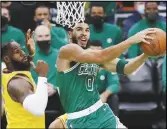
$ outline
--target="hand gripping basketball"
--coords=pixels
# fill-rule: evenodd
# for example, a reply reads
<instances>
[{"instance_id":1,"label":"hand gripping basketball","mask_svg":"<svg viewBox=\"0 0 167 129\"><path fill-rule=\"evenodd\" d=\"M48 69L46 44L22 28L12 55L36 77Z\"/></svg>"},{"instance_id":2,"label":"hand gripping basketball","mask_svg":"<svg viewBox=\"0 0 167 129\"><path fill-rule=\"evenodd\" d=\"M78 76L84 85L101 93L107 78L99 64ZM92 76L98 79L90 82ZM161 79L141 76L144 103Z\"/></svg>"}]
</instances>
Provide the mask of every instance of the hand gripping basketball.
<instances>
[{"instance_id":1,"label":"hand gripping basketball","mask_svg":"<svg viewBox=\"0 0 167 129\"><path fill-rule=\"evenodd\" d=\"M146 40L150 39L148 40L153 40L154 38L148 35L151 34L155 34L156 32L154 28L148 28L150 29L146 29L135 34L134 36L130 37L130 39L132 42L132 44L135 44L143 42L143 43L150 44L150 42Z\"/></svg>"},{"instance_id":2,"label":"hand gripping basketball","mask_svg":"<svg viewBox=\"0 0 167 129\"><path fill-rule=\"evenodd\" d=\"M163 56L166 52L166 32L158 28L154 28L154 31L155 29L156 33L151 34L150 33L145 36L149 36L150 38L150 35L153 39L154 40L147 39L148 42L150 42L150 44L146 44L142 42L140 45L140 46L145 54L149 55L147 56L158 57Z\"/></svg>"}]
</instances>

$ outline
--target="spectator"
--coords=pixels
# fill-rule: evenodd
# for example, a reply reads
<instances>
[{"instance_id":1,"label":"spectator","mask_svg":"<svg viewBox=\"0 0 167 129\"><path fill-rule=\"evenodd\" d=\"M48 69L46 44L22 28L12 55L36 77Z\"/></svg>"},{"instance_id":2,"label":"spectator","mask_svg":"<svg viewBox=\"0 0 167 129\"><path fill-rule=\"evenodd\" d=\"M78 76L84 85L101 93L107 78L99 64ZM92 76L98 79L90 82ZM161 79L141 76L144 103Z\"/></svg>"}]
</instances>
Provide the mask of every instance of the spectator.
<instances>
[{"instance_id":1,"label":"spectator","mask_svg":"<svg viewBox=\"0 0 167 129\"><path fill-rule=\"evenodd\" d=\"M123 34L124 32L123 36L124 34L124 39L127 39L127 35L130 28L136 23L141 20L145 17L144 12L145 6L145 2L134 2L134 8L135 10L133 14L123 21ZM158 16L158 19L160 19L164 21L166 21L164 17L160 16Z\"/></svg>"},{"instance_id":2,"label":"spectator","mask_svg":"<svg viewBox=\"0 0 167 129\"><path fill-rule=\"evenodd\" d=\"M133 25L139 21L144 18L144 14L145 2L134 2L134 9L136 10L133 14L123 21L123 34L124 32L123 36L124 34L124 39L127 39L127 34L129 30Z\"/></svg>"},{"instance_id":3,"label":"spectator","mask_svg":"<svg viewBox=\"0 0 167 129\"><path fill-rule=\"evenodd\" d=\"M128 33L128 37L132 36L133 35L142 30L149 28L159 28L165 31L166 33L166 23L162 20L158 18L159 14L158 16L158 6L157 2L146 2L145 5L145 18L141 20L134 25L132 27L129 31ZM131 58L135 57L141 54L142 52L141 48L136 44L137 45L132 45L128 50L128 57Z\"/></svg>"},{"instance_id":4,"label":"spectator","mask_svg":"<svg viewBox=\"0 0 167 129\"><path fill-rule=\"evenodd\" d=\"M61 115L56 113L60 113L63 109L61 109L61 105L57 90L56 89L56 72L57 70L55 66L56 62L55 62L57 58L58 54L58 51L54 48L51 45L51 35L50 31L47 27L43 25L39 25L35 30L34 38L35 38L36 43L39 48L38 50L37 48L33 61L36 64L38 60L42 60L46 62L49 66L49 69L47 77L48 81L48 101L45 114L46 118L45 125L46 123L46 129L52 121L58 116ZM32 70L31 69L31 73L33 78L36 83L37 81L38 75ZM48 112L46 111L52 111L52 113Z\"/></svg>"},{"instance_id":5,"label":"spectator","mask_svg":"<svg viewBox=\"0 0 167 129\"><path fill-rule=\"evenodd\" d=\"M113 2L109 1L103 2L92 1L94 2L90 2L91 6L95 6L93 5L97 6L95 5L102 6L105 10L106 18L106 22L113 24L115 23L115 16L114 18L115 15L117 3L112 1Z\"/></svg>"},{"instance_id":6,"label":"spectator","mask_svg":"<svg viewBox=\"0 0 167 129\"><path fill-rule=\"evenodd\" d=\"M119 102L117 94L119 90L120 87L118 75L114 73L109 72L103 69L100 69L96 79L96 83L98 91L99 91L100 95L101 98L103 103L108 103L110 107L116 116L118 116L119 112ZM93 49L97 49L101 50L102 48L102 43L98 41L95 40L90 42L90 48Z\"/></svg>"},{"instance_id":7,"label":"spectator","mask_svg":"<svg viewBox=\"0 0 167 129\"><path fill-rule=\"evenodd\" d=\"M27 51L25 45L26 45L25 36L23 32L19 29L14 27L9 24L11 19L9 10L6 8L2 7L1 10L1 16L2 14L1 18L2 20L1 29L2 37L1 41L3 45L4 44L12 40L16 41L16 43L17 41L26 53Z\"/></svg>"},{"instance_id":8,"label":"spectator","mask_svg":"<svg viewBox=\"0 0 167 129\"><path fill-rule=\"evenodd\" d=\"M92 24L88 25L90 26L90 39L93 40L100 40L102 42L103 48L105 48L116 44L121 42L122 40L122 33L121 29L117 26L112 24L106 23L104 21L105 16L104 7L102 5L96 4L98 5L93 4L92 6L91 4L90 11L90 17L91 15L90 19Z\"/></svg>"},{"instance_id":9,"label":"spectator","mask_svg":"<svg viewBox=\"0 0 167 129\"><path fill-rule=\"evenodd\" d=\"M47 26L48 26L51 31L51 46L54 48L59 49L63 46L68 43L68 37L66 32L63 28L59 27L57 27L51 24L50 21L50 17L49 8L45 6L38 6L35 10L34 21L36 22L36 26L43 24Z\"/></svg>"},{"instance_id":10,"label":"spectator","mask_svg":"<svg viewBox=\"0 0 167 129\"><path fill-rule=\"evenodd\" d=\"M4 7L8 8L10 10L11 18L10 24L15 27L19 28L20 29L24 32L25 32L30 28L32 30L34 30L35 27L33 19L33 13L37 2L25 2L13 1L11 2L1 2L1 6ZM27 3L29 4L24 4Z\"/></svg>"},{"instance_id":11,"label":"spectator","mask_svg":"<svg viewBox=\"0 0 167 129\"><path fill-rule=\"evenodd\" d=\"M52 61L57 59L58 51L56 49L52 48L50 43L51 41L51 36L50 31L46 26L42 25L38 26L35 30L35 37L36 43L39 48L36 52L34 57L33 62L36 64L38 60L42 60L48 63L50 67L48 74L48 80L49 84L48 88L49 87L51 91L51 95L50 93L49 96L53 95L55 93L55 89L53 88L56 88L56 74L55 63L56 62ZM38 76L34 70L31 70L32 75L35 82L37 82Z\"/></svg>"}]
</instances>

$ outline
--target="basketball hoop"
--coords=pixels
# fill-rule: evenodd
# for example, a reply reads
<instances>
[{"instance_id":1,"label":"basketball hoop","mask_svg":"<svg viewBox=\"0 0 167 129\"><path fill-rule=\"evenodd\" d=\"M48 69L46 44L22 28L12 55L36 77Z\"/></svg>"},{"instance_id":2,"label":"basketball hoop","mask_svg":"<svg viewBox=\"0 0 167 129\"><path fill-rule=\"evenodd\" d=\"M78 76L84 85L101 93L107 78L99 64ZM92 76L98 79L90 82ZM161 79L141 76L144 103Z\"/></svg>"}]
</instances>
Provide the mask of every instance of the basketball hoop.
<instances>
[{"instance_id":1,"label":"basketball hoop","mask_svg":"<svg viewBox=\"0 0 167 129\"><path fill-rule=\"evenodd\" d=\"M84 7L86 2L57 2L57 15L56 22L64 27L66 27L70 28L74 27L76 23L83 22L84 22L85 18L84 13Z\"/></svg>"}]
</instances>

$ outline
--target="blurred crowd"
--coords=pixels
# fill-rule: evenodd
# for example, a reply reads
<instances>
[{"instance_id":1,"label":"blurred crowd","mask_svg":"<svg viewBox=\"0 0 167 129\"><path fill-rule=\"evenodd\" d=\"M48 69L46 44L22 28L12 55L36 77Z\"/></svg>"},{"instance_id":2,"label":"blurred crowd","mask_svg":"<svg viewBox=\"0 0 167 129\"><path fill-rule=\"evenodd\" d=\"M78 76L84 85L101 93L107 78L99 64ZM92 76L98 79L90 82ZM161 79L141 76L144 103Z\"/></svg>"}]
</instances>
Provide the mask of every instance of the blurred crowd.
<instances>
[{"instance_id":1,"label":"blurred crowd","mask_svg":"<svg viewBox=\"0 0 167 129\"><path fill-rule=\"evenodd\" d=\"M12 40L17 41L27 54L25 35L28 29L34 30L33 38L34 38L36 49L35 55L33 60L35 64L39 60L43 60L49 64L50 68L48 75L48 79L49 85L48 84L49 100L46 112L46 127L59 115L63 113L63 109L62 109L58 94L58 90L56 86L56 75L55 62L58 55L58 52L61 47L69 43L68 31L60 25L56 23L57 10L56 6L56 2L26 2L1 2L1 44L4 44ZM103 69L100 69L96 82L102 101L109 104L116 116L120 116L120 120L122 120L125 125L132 126L128 121L128 119L132 119L136 117L134 111L146 114L145 112L151 112L152 116L145 118L151 121L145 123L154 127L164 127L164 122L166 118L156 114L164 114L164 110L166 111L165 101L166 93L166 55L157 59L151 58L140 67L138 71L127 77L108 72ZM85 16L90 28L90 40L93 41L95 46L100 46L102 49L117 44L140 31L149 28L159 28L166 32L166 17L159 14L162 8L166 11L166 2L109 2L86 2L85 9ZM120 58L128 59L133 58L143 53L142 50L137 43L129 48L126 52L121 55ZM132 14L121 21L121 25L116 22L116 16L119 11L126 15L128 11ZM32 70L31 71L32 75L36 83L38 75ZM151 120L152 117L155 118L157 117L159 121ZM2 61L2 68L5 67ZM131 114L128 112L134 112Z\"/></svg>"}]
</instances>

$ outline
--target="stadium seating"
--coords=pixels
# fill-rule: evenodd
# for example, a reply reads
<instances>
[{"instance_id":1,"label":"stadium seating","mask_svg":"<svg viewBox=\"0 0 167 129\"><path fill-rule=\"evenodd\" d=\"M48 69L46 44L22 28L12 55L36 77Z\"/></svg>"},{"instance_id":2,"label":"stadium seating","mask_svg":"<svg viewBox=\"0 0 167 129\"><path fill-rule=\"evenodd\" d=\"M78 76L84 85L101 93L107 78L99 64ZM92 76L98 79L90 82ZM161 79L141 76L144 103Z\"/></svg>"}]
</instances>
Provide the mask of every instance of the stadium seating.
<instances>
[{"instance_id":1,"label":"stadium seating","mask_svg":"<svg viewBox=\"0 0 167 129\"><path fill-rule=\"evenodd\" d=\"M162 86L161 81L160 71L162 64L160 59L160 61L156 61L152 59L149 60L144 63L137 71L137 72L131 75L127 76L120 75L121 90L119 94L120 103L119 107L120 113L119 111L120 116L119 116L122 123L123 123L128 127L136 128L139 127L139 128L144 127L149 127L155 124L166 116L164 116L164 111L162 107L162 94L161 90Z\"/></svg>"}]
</instances>

